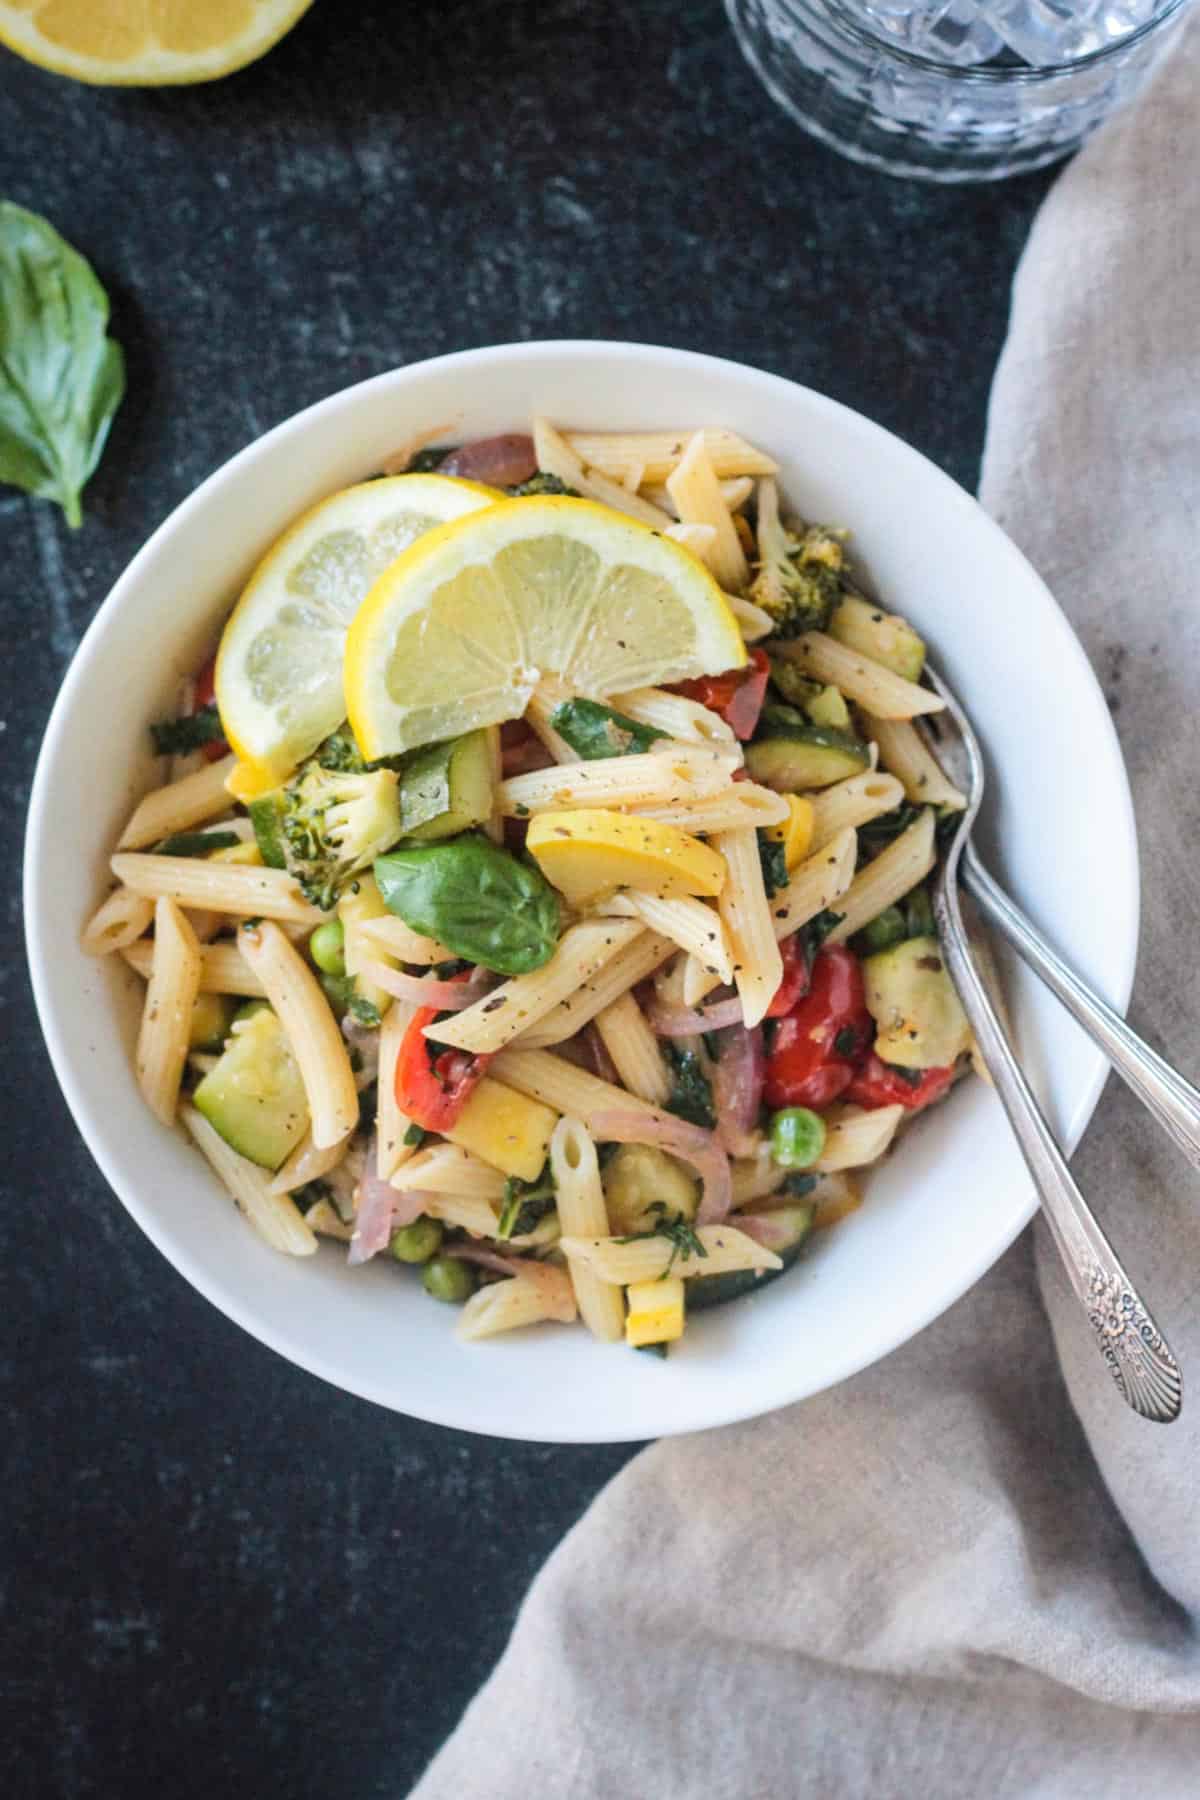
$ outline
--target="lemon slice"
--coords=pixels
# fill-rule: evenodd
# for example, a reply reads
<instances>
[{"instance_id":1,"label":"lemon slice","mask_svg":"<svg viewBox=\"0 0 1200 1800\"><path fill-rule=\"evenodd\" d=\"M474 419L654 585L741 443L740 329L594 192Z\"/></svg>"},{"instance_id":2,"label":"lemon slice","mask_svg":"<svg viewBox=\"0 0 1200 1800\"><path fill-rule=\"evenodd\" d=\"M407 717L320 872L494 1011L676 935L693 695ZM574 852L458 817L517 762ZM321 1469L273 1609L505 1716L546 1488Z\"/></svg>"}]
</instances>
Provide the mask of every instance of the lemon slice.
<instances>
[{"instance_id":1,"label":"lemon slice","mask_svg":"<svg viewBox=\"0 0 1200 1800\"><path fill-rule=\"evenodd\" d=\"M409 545L436 526L493 504L494 491L475 483L433 475L406 475L370 481L339 492L310 509L277 541L254 572L222 634L216 669L216 697L224 733L244 767L238 771L237 791L243 799L277 784L345 719L342 667L347 629L374 581Z\"/></svg>"},{"instance_id":2,"label":"lemon slice","mask_svg":"<svg viewBox=\"0 0 1200 1800\"><path fill-rule=\"evenodd\" d=\"M0 42L26 59L52 71L89 83L108 85L165 85L199 82L226 75L263 55L292 27L309 6L312 0L0 0Z\"/></svg>"},{"instance_id":3,"label":"lemon slice","mask_svg":"<svg viewBox=\"0 0 1200 1800\"><path fill-rule=\"evenodd\" d=\"M431 533L399 558L377 581L356 617L346 644L345 708L364 755L372 759L521 715L542 675L553 672L585 696L594 697L729 669L747 660L741 634L721 590L700 562L673 541L595 502L556 497L507 501Z\"/></svg>"}]
</instances>

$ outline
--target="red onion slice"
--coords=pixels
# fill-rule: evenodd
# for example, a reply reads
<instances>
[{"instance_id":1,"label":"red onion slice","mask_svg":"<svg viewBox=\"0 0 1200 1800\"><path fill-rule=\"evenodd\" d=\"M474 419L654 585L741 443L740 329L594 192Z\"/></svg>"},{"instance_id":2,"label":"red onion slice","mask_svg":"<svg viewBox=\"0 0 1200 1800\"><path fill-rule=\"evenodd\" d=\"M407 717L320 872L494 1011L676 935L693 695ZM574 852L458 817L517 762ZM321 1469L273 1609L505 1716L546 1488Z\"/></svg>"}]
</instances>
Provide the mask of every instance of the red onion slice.
<instances>
[{"instance_id":1,"label":"red onion slice","mask_svg":"<svg viewBox=\"0 0 1200 1800\"><path fill-rule=\"evenodd\" d=\"M357 1192L357 1210L354 1231L349 1247L348 1262L353 1265L365 1263L387 1246L393 1225L393 1211L397 1202L403 1202L407 1197L400 1194L377 1174L376 1142L372 1139L364 1164L362 1176Z\"/></svg>"},{"instance_id":2,"label":"red onion slice","mask_svg":"<svg viewBox=\"0 0 1200 1800\"><path fill-rule=\"evenodd\" d=\"M731 1155L742 1156L750 1154L753 1147L751 1135L757 1125L765 1078L765 1056L761 1029L732 1026L721 1031L711 1076L718 1138L723 1148Z\"/></svg>"},{"instance_id":3,"label":"red onion slice","mask_svg":"<svg viewBox=\"0 0 1200 1800\"><path fill-rule=\"evenodd\" d=\"M477 974L466 982L450 982L410 976L374 959L364 959L359 964L359 973L367 980L394 997L421 1007L436 1006L439 1010L460 1011L473 1004L485 995L490 985L486 975Z\"/></svg>"},{"instance_id":4,"label":"red onion slice","mask_svg":"<svg viewBox=\"0 0 1200 1800\"><path fill-rule=\"evenodd\" d=\"M502 772L504 779L554 766L554 758L535 735L516 744L502 747Z\"/></svg>"},{"instance_id":5,"label":"red onion slice","mask_svg":"<svg viewBox=\"0 0 1200 1800\"><path fill-rule=\"evenodd\" d=\"M649 1021L657 1035L670 1038L693 1036L742 1024L744 1020L743 1006L740 997L736 996L703 1009L693 1009L669 1007L657 1002L651 1005L648 1015Z\"/></svg>"},{"instance_id":6,"label":"red onion slice","mask_svg":"<svg viewBox=\"0 0 1200 1800\"><path fill-rule=\"evenodd\" d=\"M600 1141L645 1144L660 1148L692 1164L702 1179L703 1190L697 1221L705 1224L721 1222L728 1214L732 1201L732 1180L728 1157L709 1132L662 1112L623 1112L614 1110L597 1113L588 1123L593 1137Z\"/></svg>"},{"instance_id":7,"label":"red onion slice","mask_svg":"<svg viewBox=\"0 0 1200 1800\"><path fill-rule=\"evenodd\" d=\"M476 481L499 487L512 487L528 481L538 470L533 438L524 434L501 434L491 437L473 441L453 451L438 464L438 473Z\"/></svg>"}]
</instances>

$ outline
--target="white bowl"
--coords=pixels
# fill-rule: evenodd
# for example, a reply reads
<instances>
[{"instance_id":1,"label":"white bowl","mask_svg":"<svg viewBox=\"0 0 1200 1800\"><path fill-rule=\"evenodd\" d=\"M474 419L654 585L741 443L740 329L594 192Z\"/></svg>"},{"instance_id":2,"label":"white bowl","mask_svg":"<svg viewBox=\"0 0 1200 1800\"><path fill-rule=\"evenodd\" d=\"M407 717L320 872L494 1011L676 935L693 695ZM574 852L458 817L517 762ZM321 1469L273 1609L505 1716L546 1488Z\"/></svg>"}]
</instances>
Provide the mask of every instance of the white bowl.
<instances>
[{"instance_id":1,"label":"white bowl","mask_svg":"<svg viewBox=\"0 0 1200 1800\"><path fill-rule=\"evenodd\" d=\"M974 717L989 760L989 823L1001 871L1038 921L1116 1006L1129 998L1139 920L1136 845L1127 781L1103 697L1077 640L1038 576L972 498L904 443L841 405L787 381L721 360L646 346L571 342L512 345L449 356L380 376L322 402L268 433L211 476L154 534L101 607L68 673L47 731L34 785L26 852L26 919L35 992L51 1056L75 1119L111 1186L164 1255L208 1298L260 1340L327 1381L402 1412L473 1431L548 1441L636 1440L719 1425L799 1400L887 1355L959 1297L990 1267L1033 1213L1033 1190L994 1097L981 1081L966 1082L869 1177L867 1204L820 1241L792 1273L749 1301L698 1316L666 1362L594 1343L583 1330L550 1327L471 1347L455 1341L454 1316L394 1266L349 1270L338 1247L297 1262L271 1252L239 1217L196 1152L145 1110L131 1071L141 985L115 958L99 963L80 954L77 932L105 888L108 854L133 802L152 777L145 723L169 705L178 677L196 664L259 555L296 515L324 494L369 474L413 430L444 423L448 439L523 428L534 411L579 428L732 426L780 459L783 491L802 514L851 526L855 552L884 600L913 619ZM1034 981L1017 970L1008 988L1020 1043L1062 1141L1076 1143L1102 1089L1105 1063Z\"/></svg>"}]
</instances>

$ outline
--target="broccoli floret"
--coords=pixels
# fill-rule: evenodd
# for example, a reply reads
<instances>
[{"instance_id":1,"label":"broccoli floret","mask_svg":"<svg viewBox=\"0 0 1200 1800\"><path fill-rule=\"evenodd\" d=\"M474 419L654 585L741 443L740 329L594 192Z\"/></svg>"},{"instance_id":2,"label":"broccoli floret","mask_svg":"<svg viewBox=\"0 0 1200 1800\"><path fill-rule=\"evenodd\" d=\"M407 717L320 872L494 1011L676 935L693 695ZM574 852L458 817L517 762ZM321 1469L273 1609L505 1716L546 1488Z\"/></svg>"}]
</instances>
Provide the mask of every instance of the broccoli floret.
<instances>
[{"instance_id":1,"label":"broccoli floret","mask_svg":"<svg viewBox=\"0 0 1200 1800\"><path fill-rule=\"evenodd\" d=\"M334 906L339 888L395 843L401 832L397 775L389 770L360 773L326 769L315 759L305 764L284 790L281 823L285 861L307 899L327 911Z\"/></svg>"},{"instance_id":2,"label":"broccoli floret","mask_svg":"<svg viewBox=\"0 0 1200 1800\"><path fill-rule=\"evenodd\" d=\"M775 622L775 635L791 638L809 630L824 630L842 593L847 564L841 535L821 525L792 530L780 521L775 483L767 481L761 483L757 524L758 569L748 594L751 601L767 612Z\"/></svg>"},{"instance_id":3,"label":"broccoli floret","mask_svg":"<svg viewBox=\"0 0 1200 1800\"><path fill-rule=\"evenodd\" d=\"M343 726L324 740L314 754L313 760L323 769L336 772L364 772L367 766L352 734L347 726Z\"/></svg>"},{"instance_id":4,"label":"broccoli floret","mask_svg":"<svg viewBox=\"0 0 1200 1800\"><path fill-rule=\"evenodd\" d=\"M578 490L568 485L559 477L550 473L539 471L526 481L510 488L509 492L512 497L520 497L544 495L579 497Z\"/></svg>"}]
</instances>

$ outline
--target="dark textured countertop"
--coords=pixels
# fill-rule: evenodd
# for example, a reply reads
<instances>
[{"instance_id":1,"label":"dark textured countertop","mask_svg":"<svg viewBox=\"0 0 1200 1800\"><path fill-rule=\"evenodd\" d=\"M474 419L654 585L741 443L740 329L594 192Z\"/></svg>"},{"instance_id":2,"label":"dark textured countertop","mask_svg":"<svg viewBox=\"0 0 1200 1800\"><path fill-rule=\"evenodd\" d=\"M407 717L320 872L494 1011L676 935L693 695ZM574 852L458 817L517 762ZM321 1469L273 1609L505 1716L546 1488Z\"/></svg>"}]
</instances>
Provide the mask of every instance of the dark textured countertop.
<instances>
[{"instance_id":1,"label":"dark textured countertop","mask_svg":"<svg viewBox=\"0 0 1200 1800\"><path fill-rule=\"evenodd\" d=\"M793 376L864 410L973 485L1014 264L1047 178L959 192L898 183L835 159L791 126L760 92L734 47L718 0L547 0L540 4L322 1L266 61L218 85L160 92L86 90L0 56L0 194L42 211L91 258L114 299L114 329L128 351L129 392L77 534L49 507L0 488L0 596L6 645L2 731L9 928L5 964L2 1362L6 1517L0 1552L4 1606L0 1788L8 1796L403 1795L498 1655L531 1574L627 1453L479 1440L395 1417L331 1390L259 1347L194 1294L138 1233L95 1170L59 1096L34 1020L20 947L19 861L27 786L47 712L80 633L144 536L215 466L267 427L322 395L396 364L467 345L546 336L623 337L703 348Z\"/></svg>"}]
</instances>

